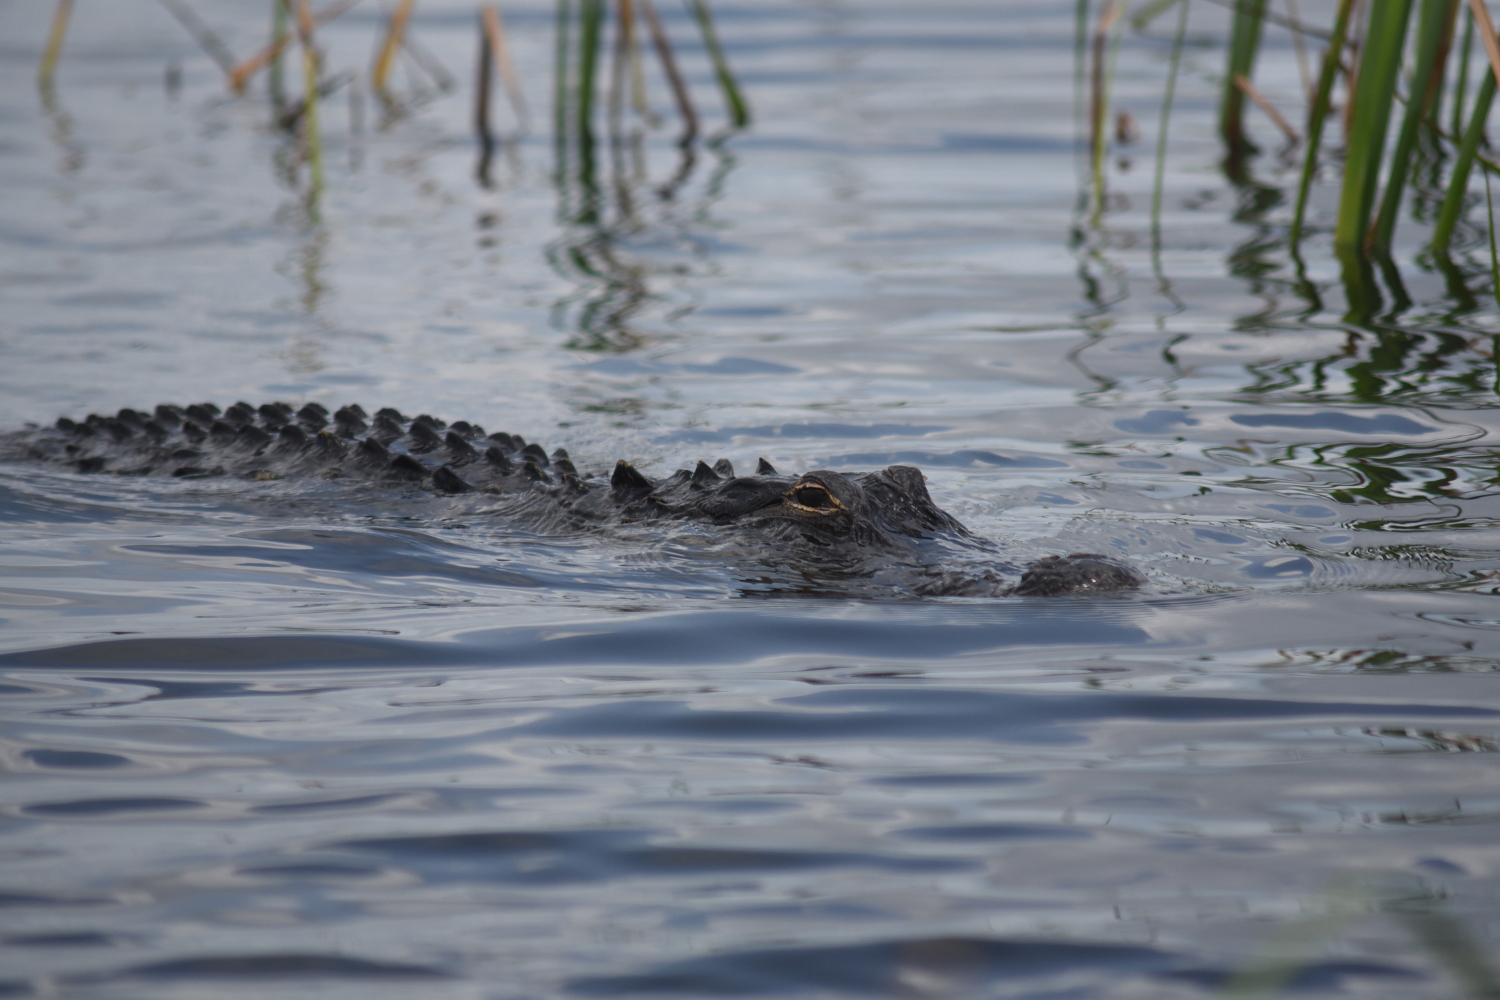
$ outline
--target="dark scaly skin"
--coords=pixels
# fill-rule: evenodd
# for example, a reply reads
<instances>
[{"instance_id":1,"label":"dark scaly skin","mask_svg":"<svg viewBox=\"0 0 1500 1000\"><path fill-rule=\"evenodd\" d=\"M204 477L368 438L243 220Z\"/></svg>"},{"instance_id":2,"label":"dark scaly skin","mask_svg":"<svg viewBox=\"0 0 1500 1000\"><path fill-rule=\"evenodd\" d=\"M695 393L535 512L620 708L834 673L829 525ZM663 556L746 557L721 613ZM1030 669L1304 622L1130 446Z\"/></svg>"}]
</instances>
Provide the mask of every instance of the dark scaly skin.
<instances>
[{"instance_id":1,"label":"dark scaly skin","mask_svg":"<svg viewBox=\"0 0 1500 1000\"><path fill-rule=\"evenodd\" d=\"M487 435L480 426L383 409L372 415L355 405L331 413L316 402L295 410L288 404L236 404L222 411L214 404L163 405L148 413L129 409L0 436L0 461L44 461L85 473L194 479L232 477L256 481L309 477L414 487L450 494L477 493L512 496L515 511L540 504L574 524L682 520L735 527L760 544L745 549L746 572L805 570L809 579L891 579L895 590L918 594L1054 596L1129 590L1144 582L1135 570L1107 556L1087 553L1047 557L1031 565L1014 587L1004 586L992 570L951 574L942 567L944 554L993 554L994 548L932 502L919 469L904 465L856 475L820 470L793 477L780 475L762 458L754 476L737 476L727 459L652 481L622 459L609 478L581 476L564 449L551 450L502 432Z\"/></svg>"}]
</instances>

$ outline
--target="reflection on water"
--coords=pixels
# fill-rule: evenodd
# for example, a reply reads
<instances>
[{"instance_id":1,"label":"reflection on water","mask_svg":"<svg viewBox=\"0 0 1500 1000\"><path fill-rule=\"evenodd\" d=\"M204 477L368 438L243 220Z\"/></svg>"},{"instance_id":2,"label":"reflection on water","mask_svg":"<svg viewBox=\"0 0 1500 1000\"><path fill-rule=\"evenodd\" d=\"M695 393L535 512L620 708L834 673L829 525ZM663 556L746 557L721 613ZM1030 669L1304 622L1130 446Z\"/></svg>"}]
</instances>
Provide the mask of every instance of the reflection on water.
<instances>
[{"instance_id":1,"label":"reflection on water","mask_svg":"<svg viewBox=\"0 0 1500 1000\"><path fill-rule=\"evenodd\" d=\"M1108 552L1141 567L1149 586L1115 600L746 598L747 568L778 553L736 549L708 527L641 524L560 534L501 515L494 499L304 481L175 480L71 473L18 462L0 470L0 993L48 997L1207 997L1266 968L1301 996L1451 998L1464 934L1494 953L1500 638L1500 462L1493 456L1496 324L1482 276L1398 251L1400 287L1380 268L1361 306L1318 235L1290 260L1273 155L1248 162L1254 182L1227 184L1189 45L1154 255L1148 135L1107 163L1109 202L1080 217L1072 115L1074 5L718 2L718 30L757 114L753 128L683 150L667 84L645 73L656 130L617 86L612 27L597 34L598 103L554 136L502 133L488 188L476 182L469 98L411 67L428 100L367 130L360 88L326 102L323 222L310 229L276 162L295 153L263 98L232 100L194 42L106 4L78 10L49 109L34 100L34 11L0 7L3 187L0 428L159 403L282 399L426 413L565 447L582 473L607 473L621 456L655 477L703 459L796 470L918 464L936 501L997 547L1000 570L1063 551ZM468 80L476 45L473 4L423 0L411 32L457 80ZM557 4L517 1L503 12L518 69L532 96L552 77ZM1121 44L1115 101L1150 133L1167 48ZM686 10L660 7L708 136L717 126L713 71ZM386 18L362 6L320 30L331 68L361 65ZM265 2L201 5L237 54L265 38ZM1267 47L1258 80L1286 108L1300 86L1292 49ZM1374 886L1345 908L1341 871Z\"/></svg>"},{"instance_id":2,"label":"reflection on water","mask_svg":"<svg viewBox=\"0 0 1500 1000\"><path fill-rule=\"evenodd\" d=\"M574 334L567 346L589 350L632 350L648 345L652 338L633 322L650 300L664 296L651 279L666 275L703 275L711 273L705 232L720 226L710 215L736 161L725 144L735 130L727 127L700 149L698 115L679 69L676 56L655 12L647 5L637 14L631 0L619 3L606 45L602 5L586 0L575 13L569 3L558 6L554 170L561 235L547 247L547 261L579 289L554 305L553 324ZM666 123L648 105L637 16L652 27L660 66L674 93L683 131L669 153L648 137L648 129L661 129ZM604 50L612 54L605 100L599 100ZM665 179L653 178L654 162L665 154L670 167ZM692 184L705 156L713 161L702 184ZM596 109L602 102L605 139L601 150ZM686 312L686 302L669 306L668 320ZM634 114L626 118L627 91Z\"/></svg>"}]
</instances>

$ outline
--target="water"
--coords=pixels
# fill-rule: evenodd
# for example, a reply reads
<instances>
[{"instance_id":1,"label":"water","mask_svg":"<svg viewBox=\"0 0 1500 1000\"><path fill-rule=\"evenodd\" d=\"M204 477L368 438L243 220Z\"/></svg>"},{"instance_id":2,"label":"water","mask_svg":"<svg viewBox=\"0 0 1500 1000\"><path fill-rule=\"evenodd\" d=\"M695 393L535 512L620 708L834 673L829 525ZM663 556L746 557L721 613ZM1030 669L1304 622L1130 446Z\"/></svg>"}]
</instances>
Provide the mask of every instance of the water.
<instances>
[{"instance_id":1,"label":"water","mask_svg":"<svg viewBox=\"0 0 1500 1000\"><path fill-rule=\"evenodd\" d=\"M496 157L494 191L476 186L465 82L451 97L410 73L432 99L385 127L373 97L341 90L323 108L328 178L322 226L306 226L262 98L226 99L218 72L161 8L80 4L49 109L31 85L46 18L31 6L0 8L3 349L0 425L197 399L352 402L466 419L568 449L582 469L604 470L622 455L656 476L701 457L794 470L920 464L937 501L1017 562L1078 549L1125 555L1151 579L1140 594L1108 599L880 599L765 595L710 530L559 534L487 516L484 502L310 483L187 482L77 475L21 464L0 470L0 688L5 710L0 940L8 995L84 997L1199 997L1277 952L1277 933L1301 948L1285 972L1304 995L1457 996L1441 947L1493 950L1496 931L1500 625L1491 309L1456 309L1437 279L1410 267L1411 308L1351 333L1321 243L1308 256L1326 308L1299 298L1272 238L1286 206L1241 216L1213 166L1214 51L1192 46L1174 119L1160 291L1149 242L1150 146L1168 41L1125 36L1117 97L1147 134L1110 161L1114 210L1076 239L1071 4L718 3L715 10L757 122L698 162L670 202L652 192L678 169L669 128L644 142L649 177L592 223L554 185L544 128ZM552 5L514 3L504 13L534 118L546 120ZM413 20L421 43L466 82L474 49L471 5L431 2ZM265 37L267 4L213 0L194 7L243 56ZM380 20L361 7L322 32L330 67L364 67ZM723 121L687 19L663 5L710 131ZM1295 52L1273 37L1259 76L1270 99L1296 108ZM1197 35L1222 27L1195 7Z\"/></svg>"}]
</instances>

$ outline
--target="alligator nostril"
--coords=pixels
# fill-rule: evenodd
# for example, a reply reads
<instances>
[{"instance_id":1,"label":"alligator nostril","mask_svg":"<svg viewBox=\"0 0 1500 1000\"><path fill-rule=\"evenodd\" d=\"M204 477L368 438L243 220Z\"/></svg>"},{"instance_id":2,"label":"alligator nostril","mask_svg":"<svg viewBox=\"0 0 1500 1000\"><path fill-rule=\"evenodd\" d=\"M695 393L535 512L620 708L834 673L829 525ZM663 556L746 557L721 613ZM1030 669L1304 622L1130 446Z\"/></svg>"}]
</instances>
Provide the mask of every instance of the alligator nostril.
<instances>
[{"instance_id":1,"label":"alligator nostril","mask_svg":"<svg viewBox=\"0 0 1500 1000\"><path fill-rule=\"evenodd\" d=\"M794 490L792 498L794 502L804 507L819 509L833 508L835 505L828 491L821 487L802 487Z\"/></svg>"}]
</instances>

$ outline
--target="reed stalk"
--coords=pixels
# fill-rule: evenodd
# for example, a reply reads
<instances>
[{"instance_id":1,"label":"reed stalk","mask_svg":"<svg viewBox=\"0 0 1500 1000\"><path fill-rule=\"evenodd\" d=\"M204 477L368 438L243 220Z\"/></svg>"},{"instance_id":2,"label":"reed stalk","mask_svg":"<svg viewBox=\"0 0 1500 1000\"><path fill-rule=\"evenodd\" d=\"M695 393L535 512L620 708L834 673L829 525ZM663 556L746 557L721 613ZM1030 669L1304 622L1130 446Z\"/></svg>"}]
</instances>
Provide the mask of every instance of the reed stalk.
<instances>
[{"instance_id":1,"label":"reed stalk","mask_svg":"<svg viewBox=\"0 0 1500 1000\"><path fill-rule=\"evenodd\" d=\"M605 10L604 0L581 0L579 10L579 38L577 52L577 89L575 99L575 134L579 144L579 178L590 191L594 185L594 154L593 115L600 43L602 39Z\"/></svg>"},{"instance_id":2,"label":"reed stalk","mask_svg":"<svg viewBox=\"0 0 1500 1000\"><path fill-rule=\"evenodd\" d=\"M630 85L631 57L635 47L634 29L636 20L632 0L616 0L616 20L608 111L612 138L622 131L626 92Z\"/></svg>"},{"instance_id":3,"label":"reed stalk","mask_svg":"<svg viewBox=\"0 0 1500 1000\"><path fill-rule=\"evenodd\" d=\"M1190 2L1186 0L1173 0L1180 4L1177 24L1169 59L1168 73L1164 90L1156 140L1150 217L1153 266L1160 284L1165 285L1166 281L1161 264L1162 237L1161 222L1168 133L1187 25Z\"/></svg>"},{"instance_id":4,"label":"reed stalk","mask_svg":"<svg viewBox=\"0 0 1500 1000\"><path fill-rule=\"evenodd\" d=\"M1245 91L1236 83L1241 78L1252 79L1266 13L1267 0L1245 0L1235 6L1228 46L1228 56L1220 110L1220 132L1226 148L1225 173L1236 183L1242 183L1248 179L1246 160L1257 150L1246 136L1244 118Z\"/></svg>"},{"instance_id":5,"label":"reed stalk","mask_svg":"<svg viewBox=\"0 0 1500 1000\"><path fill-rule=\"evenodd\" d=\"M686 83L679 70L668 36L651 0L637 0L640 11L646 23L679 112L683 120L683 131L677 144L685 150L693 145L699 132L699 122Z\"/></svg>"},{"instance_id":6,"label":"reed stalk","mask_svg":"<svg viewBox=\"0 0 1500 1000\"><path fill-rule=\"evenodd\" d=\"M1391 107L1399 81L1399 73L1412 0L1382 0L1377 4L1371 4L1364 45L1350 102L1360 113L1353 118L1346 148L1343 185L1334 235L1335 251L1341 255L1366 255L1371 234L1370 228L1380 170L1385 148Z\"/></svg>"},{"instance_id":7,"label":"reed stalk","mask_svg":"<svg viewBox=\"0 0 1500 1000\"><path fill-rule=\"evenodd\" d=\"M1471 12L1466 12L1464 33L1457 57L1457 75L1451 109L1451 121L1449 131L1454 135L1462 135L1465 121L1464 111L1474 31L1474 20Z\"/></svg>"},{"instance_id":8,"label":"reed stalk","mask_svg":"<svg viewBox=\"0 0 1500 1000\"><path fill-rule=\"evenodd\" d=\"M38 84L45 92L53 89L55 72L61 53L73 6L73 0L57 0L49 33L38 72Z\"/></svg>"},{"instance_id":9,"label":"reed stalk","mask_svg":"<svg viewBox=\"0 0 1500 1000\"><path fill-rule=\"evenodd\" d=\"M394 67L395 57L402 44L402 39L415 5L415 0L400 0L390 20L386 36L372 70L372 86L376 93L383 96L387 94L389 77Z\"/></svg>"},{"instance_id":10,"label":"reed stalk","mask_svg":"<svg viewBox=\"0 0 1500 1000\"><path fill-rule=\"evenodd\" d=\"M1344 66L1346 98L1343 105L1343 134L1346 145L1351 128L1355 107L1353 96L1355 92L1360 64L1360 54L1363 48L1365 23L1362 16L1365 0L1355 0L1355 7L1351 22L1348 43L1348 61Z\"/></svg>"},{"instance_id":11,"label":"reed stalk","mask_svg":"<svg viewBox=\"0 0 1500 1000\"><path fill-rule=\"evenodd\" d=\"M219 67L226 77L233 75L236 65L236 60L221 39L196 14L193 10L180 0L159 0Z\"/></svg>"},{"instance_id":12,"label":"reed stalk","mask_svg":"<svg viewBox=\"0 0 1500 1000\"><path fill-rule=\"evenodd\" d=\"M710 57L716 78L724 97L731 125L734 129L744 129L750 122L750 112L731 72L715 28L707 0L689 0L689 4L697 22L706 48Z\"/></svg>"},{"instance_id":13,"label":"reed stalk","mask_svg":"<svg viewBox=\"0 0 1500 1000\"><path fill-rule=\"evenodd\" d=\"M421 44L413 31L404 30L401 39L401 47L416 65L424 71L442 93L452 92L456 86L456 81L443 65L441 61Z\"/></svg>"},{"instance_id":14,"label":"reed stalk","mask_svg":"<svg viewBox=\"0 0 1500 1000\"><path fill-rule=\"evenodd\" d=\"M1293 30L1292 35L1303 94L1310 96L1312 89L1311 77L1304 31L1300 30ZM1301 24L1300 12L1297 5L1297 0L1285 0L1289 20L1299 25Z\"/></svg>"},{"instance_id":15,"label":"reed stalk","mask_svg":"<svg viewBox=\"0 0 1500 1000\"><path fill-rule=\"evenodd\" d=\"M253 75L277 59L288 44L292 41L293 33L288 30L276 31L273 21L273 40L265 48L236 65L228 75L231 89L238 94L242 94ZM320 27L339 17L358 4L361 0L337 0L314 15L314 24ZM275 0L279 4L290 4L291 0Z\"/></svg>"},{"instance_id":16,"label":"reed stalk","mask_svg":"<svg viewBox=\"0 0 1500 1000\"><path fill-rule=\"evenodd\" d=\"M275 52L270 60L268 74L268 87L273 109L279 117L284 111L287 103L286 96L284 68L281 53L289 33L290 11L290 0L271 0L273 9L271 43L269 50ZM250 74L241 72L253 58L238 65L230 75L229 80L231 91L243 94Z\"/></svg>"},{"instance_id":17,"label":"reed stalk","mask_svg":"<svg viewBox=\"0 0 1500 1000\"><path fill-rule=\"evenodd\" d=\"M624 132L624 113L629 82L631 54L635 47L634 31L635 17L632 0L616 0L616 19L607 112L612 174L617 216L621 223L633 219L634 207L628 172Z\"/></svg>"},{"instance_id":18,"label":"reed stalk","mask_svg":"<svg viewBox=\"0 0 1500 1000\"><path fill-rule=\"evenodd\" d=\"M474 126L480 151L475 172L476 178L481 186L488 189L493 186L490 174L490 168L494 153L495 141L490 119L490 103L494 65L493 46L484 15L494 8L486 7L481 10L478 23L479 51L477 62L474 113Z\"/></svg>"},{"instance_id":19,"label":"reed stalk","mask_svg":"<svg viewBox=\"0 0 1500 1000\"><path fill-rule=\"evenodd\" d=\"M633 6L629 29L628 66L632 108L651 127L658 127L661 123L660 117L651 109L648 99L644 63L639 35L634 31L638 17Z\"/></svg>"},{"instance_id":20,"label":"reed stalk","mask_svg":"<svg viewBox=\"0 0 1500 1000\"><path fill-rule=\"evenodd\" d=\"M1482 0L1471 0L1470 7L1476 30L1484 44L1490 65L1477 93L1470 118L1454 162L1449 184L1440 208L1430 246L1436 254L1446 255L1466 201L1469 178L1479 147L1484 137L1485 127L1496 90L1496 74L1500 72L1500 44L1497 40L1493 23Z\"/></svg>"},{"instance_id":21,"label":"reed stalk","mask_svg":"<svg viewBox=\"0 0 1500 1000\"><path fill-rule=\"evenodd\" d=\"M515 67L510 55L500 10L495 3L483 5L481 12L483 30L520 130L525 132L529 127L529 112Z\"/></svg>"},{"instance_id":22,"label":"reed stalk","mask_svg":"<svg viewBox=\"0 0 1500 1000\"><path fill-rule=\"evenodd\" d=\"M310 182L307 197L309 219L315 223L319 220L319 206L324 182L321 143L318 121L319 87L319 58L314 43L314 24L309 0L298 0L297 13L297 24L303 59L304 110L302 117L302 126L308 161Z\"/></svg>"},{"instance_id":23,"label":"reed stalk","mask_svg":"<svg viewBox=\"0 0 1500 1000\"><path fill-rule=\"evenodd\" d=\"M1384 194L1369 243L1371 252L1382 254L1389 253L1413 153L1416 147L1419 128L1425 120L1435 116L1443 61L1459 7L1459 0L1422 0L1418 16L1415 67L1401 127L1393 150Z\"/></svg>"},{"instance_id":24,"label":"reed stalk","mask_svg":"<svg viewBox=\"0 0 1500 1000\"><path fill-rule=\"evenodd\" d=\"M556 8L554 64L554 119L553 124L555 155L558 173L557 179L560 187L566 176L568 157L567 126L570 104L570 78L571 32L572 20L570 0L558 0Z\"/></svg>"},{"instance_id":25,"label":"reed stalk","mask_svg":"<svg viewBox=\"0 0 1500 1000\"><path fill-rule=\"evenodd\" d=\"M1108 150L1107 128L1109 93L1108 41L1125 7L1123 0L1103 0L1092 37L1090 63L1089 136L1092 217L1096 225L1103 212L1106 196L1105 185L1105 166Z\"/></svg>"},{"instance_id":26,"label":"reed stalk","mask_svg":"<svg viewBox=\"0 0 1500 1000\"><path fill-rule=\"evenodd\" d=\"M1289 244L1293 253L1297 252L1303 232L1310 189L1316 177L1324 125L1330 110L1333 87L1339 71L1353 11L1355 0L1340 0L1328 48L1324 54L1317 87L1309 111L1306 154L1299 178L1298 195L1289 234Z\"/></svg>"},{"instance_id":27,"label":"reed stalk","mask_svg":"<svg viewBox=\"0 0 1500 1000\"><path fill-rule=\"evenodd\" d=\"M1285 137L1290 148L1301 143L1301 138L1295 129L1280 112L1247 78L1240 76L1235 79L1235 85L1272 120Z\"/></svg>"},{"instance_id":28,"label":"reed stalk","mask_svg":"<svg viewBox=\"0 0 1500 1000\"><path fill-rule=\"evenodd\" d=\"M1500 253L1497 253L1497 247L1490 175L1486 173L1484 177L1488 228L1488 238L1491 268L1492 292L1498 306L1500 306Z\"/></svg>"}]
</instances>

